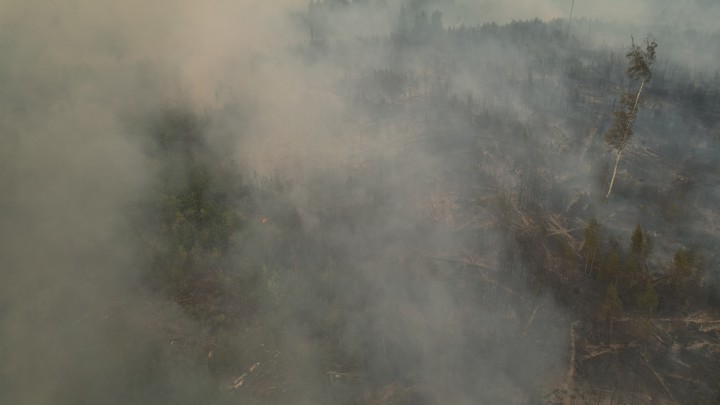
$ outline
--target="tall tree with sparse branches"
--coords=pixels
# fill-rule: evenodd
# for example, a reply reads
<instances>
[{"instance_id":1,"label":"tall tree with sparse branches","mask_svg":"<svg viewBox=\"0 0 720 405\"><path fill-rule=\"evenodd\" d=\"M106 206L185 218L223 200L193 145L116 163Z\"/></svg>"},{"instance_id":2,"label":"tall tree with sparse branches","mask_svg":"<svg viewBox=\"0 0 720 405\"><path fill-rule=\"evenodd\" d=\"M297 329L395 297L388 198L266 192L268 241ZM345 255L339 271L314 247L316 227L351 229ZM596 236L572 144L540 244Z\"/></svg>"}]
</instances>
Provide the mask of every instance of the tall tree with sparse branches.
<instances>
[{"instance_id":1,"label":"tall tree with sparse branches","mask_svg":"<svg viewBox=\"0 0 720 405\"><path fill-rule=\"evenodd\" d=\"M636 92L626 91L620 99L620 109L613 113L614 117L613 124L605 136L606 143L616 151L615 163L606 197L608 200L613 188L619 163L624 149L628 144L633 132L632 128L637 116L637 109L643 89L651 78L652 74L651 68L655 60L657 43L649 36L645 40L645 48L636 45L633 38L631 49L626 55L628 62L627 75L633 82L640 81L640 85Z\"/></svg>"}]
</instances>

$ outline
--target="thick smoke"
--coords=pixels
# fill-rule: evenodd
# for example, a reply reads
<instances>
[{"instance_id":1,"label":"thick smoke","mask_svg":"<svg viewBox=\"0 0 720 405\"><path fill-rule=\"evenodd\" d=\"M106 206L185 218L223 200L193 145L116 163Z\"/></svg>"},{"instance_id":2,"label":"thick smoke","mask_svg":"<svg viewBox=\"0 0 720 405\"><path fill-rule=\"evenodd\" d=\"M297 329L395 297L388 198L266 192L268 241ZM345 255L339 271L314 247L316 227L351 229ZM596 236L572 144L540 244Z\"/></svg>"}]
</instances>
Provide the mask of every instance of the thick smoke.
<instances>
[{"instance_id":1,"label":"thick smoke","mask_svg":"<svg viewBox=\"0 0 720 405\"><path fill-rule=\"evenodd\" d=\"M571 83L556 83L549 73L552 56L529 50L532 45L492 38L473 46L451 46L449 27L538 18L545 21L568 18L571 2L367 1L193 1L122 2L81 0L56 2L0 1L0 131L0 256L3 268L0 291L0 403L130 403L388 403L395 395L397 403L515 403L536 400L564 382L569 343L570 317L526 275L531 271L516 254L508 260L503 253L517 247L497 223L512 222L498 190L531 187L527 165L537 164L557 174L588 163L579 157L541 156L538 146L550 150L578 127L569 122L547 122L536 112L565 110L574 96ZM236 305L254 301L247 313L193 312L161 288L147 287L147 257L136 223L153 224L152 209L164 171L180 185L190 181L183 157L158 158L148 134L176 111L195 118L205 153L191 163L222 166L218 189L232 188L250 203L220 260L228 285L263 287L262 291L237 289ZM631 34L641 36L683 14L698 30L673 42L659 31L658 42L669 39L664 64L687 62L692 74L712 75L718 51L685 46L712 42L717 5L698 1L686 6L639 1L630 6L576 2L572 21L556 20L550 38L576 29L585 44L622 53ZM257 364L279 381L273 392L245 394L236 379ZM595 181L587 170L557 186L563 208ZM488 117L480 130L457 112L464 102L471 116ZM706 206L717 200L717 188L691 196ZM594 26L595 19L615 21L626 32ZM614 89L608 89L596 108L609 108ZM412 22L423 10L427 26ZM476 190L494 190L489 202ZM621 77L622 65L610 72Z\"/></svg>"}]
</instances>

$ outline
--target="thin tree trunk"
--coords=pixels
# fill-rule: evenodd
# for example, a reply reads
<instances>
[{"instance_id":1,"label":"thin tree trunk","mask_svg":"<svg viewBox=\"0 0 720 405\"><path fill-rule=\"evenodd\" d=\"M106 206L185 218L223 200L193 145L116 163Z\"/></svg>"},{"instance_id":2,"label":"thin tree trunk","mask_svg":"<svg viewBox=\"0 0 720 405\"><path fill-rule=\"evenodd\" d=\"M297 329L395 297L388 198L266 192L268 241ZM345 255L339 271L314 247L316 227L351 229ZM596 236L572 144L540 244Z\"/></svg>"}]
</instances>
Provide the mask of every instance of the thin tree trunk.
<instances>
[{"instance_id":1,"label":"thin tree trunk","mask_svg":"<svg viewBox=\"0 0 720 405\"><path fill-rule=\"evenodd\" d=\"M605 199L608 200L613 188L616 176L617 170L622 153L622 149L621 149L617 151L615 163L610 182L608 191L606 195Z\"/></svg>"},{"instance_id":2,"label":"thin tree trunk","mask_svg":"<svg viewBox=\"0 0 720 405\"><path fill-rule=\"evenodd\" d=\"M629 131L634 123L634 118L637 108L639 101L640 96L644 88L645 80L643 80L639 89L636 95L635 101L630 115L630 119L626 127L621 144L621 148L618 150L615 164L608 191L605 199L608 200L613 188L618 167L619 163L623 150L626 145Z\"/></svg>"}]
</instances>

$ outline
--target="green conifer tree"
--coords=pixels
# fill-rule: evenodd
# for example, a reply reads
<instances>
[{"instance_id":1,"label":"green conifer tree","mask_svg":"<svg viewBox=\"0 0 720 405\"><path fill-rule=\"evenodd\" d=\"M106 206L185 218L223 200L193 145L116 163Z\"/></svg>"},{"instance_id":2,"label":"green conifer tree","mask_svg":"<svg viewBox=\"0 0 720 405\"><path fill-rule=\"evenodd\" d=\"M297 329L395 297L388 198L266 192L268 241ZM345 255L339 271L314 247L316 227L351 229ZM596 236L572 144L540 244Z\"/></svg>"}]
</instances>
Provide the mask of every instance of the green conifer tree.
<instances>
[{"instance_id":1,"label":"green conifer tree","mask_svg":"<svg viewBox=\"0 0 720 405\"><path fill-rule=\"evenodd\" d=\"M637 116L637 110L642 92L652 76L651 68L655 60L657 43L649 35L646 39L645 50L633 42L630 50L626 55L629 64L626 72L628 77L633 81L640 81L640 85L636 92L626 91L620 99L620 110L613 113L614 119L612 126L605 136L606 141L616 152L616 158L610 181L609 187L605 198L608 199L612 191L614 184L620 159L625 148L628 144L633 132L633 125Z\"/></svg>"}]
</instances>

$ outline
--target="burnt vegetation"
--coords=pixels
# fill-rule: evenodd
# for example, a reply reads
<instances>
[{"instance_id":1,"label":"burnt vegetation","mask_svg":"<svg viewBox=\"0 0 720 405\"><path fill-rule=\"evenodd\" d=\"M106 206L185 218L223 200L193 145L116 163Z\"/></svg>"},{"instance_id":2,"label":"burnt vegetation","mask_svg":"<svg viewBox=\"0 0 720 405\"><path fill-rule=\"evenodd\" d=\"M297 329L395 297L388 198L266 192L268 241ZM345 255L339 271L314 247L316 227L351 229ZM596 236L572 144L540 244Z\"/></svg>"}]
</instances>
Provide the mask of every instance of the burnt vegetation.
<instances>
[{"instance_id":1,"label":"burnt vegetation","mask_svg":"<svg viewBox=\"0 0 720 405\"><path fill-rule=\"evenodd\" d=\"M339 72L305 101L310 105L328 98L341 101L337 136L352 144L352 152L340 163L317 170L286 160L287 170L258 170L233 150L251 129L232 120L252 120L251 106L215 100L221 107L206 110L174 105L124 119L149 164L151 181L123 212L130 226L126 236L139 253L137 287L169 303L181 315L163 316L164 324L147 326L158 343L142 354L155 367L133 367L145 373L106 388L117 403L155 403L158 399L182 403L438 404L442 403L613 404L712 404L720 402L720 284L719 280L720 76L664 57L664 34L615 48L597 44L587 32L603 28L601 22L556 20L448 26L443 21L444 2L412 0L404 4L390 33L347 38L334 22L348 15L371 15L389 10L385 1L313 1L292 19L306 36L290 47L290 58L305 66L322 66ZM172 385L149 385L167 366L192 369L199 386L195 396L158 395ZM679 32L678 42L691 35L699 43L711 43L718 35ZM148 312L170 311L158 304L148 304Z\"/></svg>"},{"instance_id":2,"label":"burnt vegetation","mask_svg":"<svg viewBox=\"0 0 720 405\"><path fill-rule=\"evenodd\" d=\"M170 297L208 329L188 348L205 352L208 371L226 384L233 398L252 399L261 403L287 402L307 385L325 387L311 396L320 403L449 403L462 396L490 402L559 403L710 403L718 400L720 328L718 284L715 223L718 135L720 98L717 77L693 76L681 66L662 61L663 44L650 40L625 52L589 46L586 39L567 33L564 21L520 21L505 25L443 26L441 13L415 1L402 7L395 31L387 37L355 38L348 44L335 43L331 27L318 23L355 8L371 7L364 2L313 2L304 18L310 37L294 49L299 58L313 63L344 64L334 56L345 44L392 54L392 62L351 73L332 86L353 112L345 119L372 138L373 131L390 122L406 123L402 133L385 145L394 155L337 168L343 176L315 175L299 184L281 174L260 176L209 147L205 135L214 118L175 108L149 119L147 153L158 164L152 198L137 205L138 241L146 253L147 284ZM572 352L543 379L537 378L545 343L537 339L567 339ZM454 86L454 70L482 68L494 78L479 93ZM438 291L452 295L456 311L445 321L427 323L427 300ZM484 358L490 367L463 364L460 358L422 355L444 347ZM474 379L493 380L497 368L516 380L494 391L472 389ZM430 156L444 163L429 170L405 169L416 156ZM413 332L446 328L430 347ZM566 314L560 322L542 308L548 298ZM417 373L425 360L446 374L431 377ZM608 201L620 155L627 154L612 198ZM290 196L300 187L308 191L301 207ZM285 352L289 332L302 342ZM505 48L521 49L487 56L487 52ZM482 317L501 317L489 324L483 328ZM384 292L378 277L396 289ZM402 225L389 228L384 225L389 219ZM526 356L506 356L510 350Z\"/></svg>"}]
</instances>

